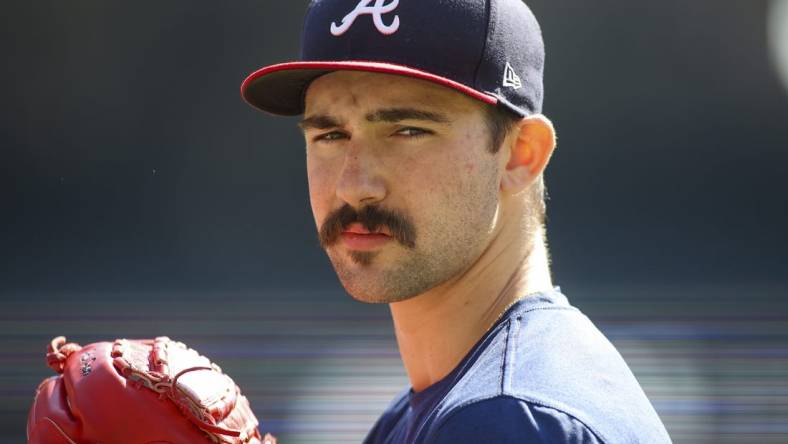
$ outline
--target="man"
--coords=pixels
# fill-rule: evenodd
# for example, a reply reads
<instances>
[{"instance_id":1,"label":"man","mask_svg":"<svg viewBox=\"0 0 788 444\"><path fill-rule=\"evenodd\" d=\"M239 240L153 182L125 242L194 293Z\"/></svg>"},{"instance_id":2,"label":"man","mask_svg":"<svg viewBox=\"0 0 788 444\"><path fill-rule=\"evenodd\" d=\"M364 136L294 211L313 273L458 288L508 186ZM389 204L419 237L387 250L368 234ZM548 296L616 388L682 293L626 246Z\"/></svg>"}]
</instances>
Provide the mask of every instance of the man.
<instances>
[{"instance_id":1,"label":"man","mask_svg":"<svg viewBox=\"0 0 788 444\"><path fill-rule=\"evenodd\" d=\"M301 61L268 66L250 75L242 84L242 95L251 105L277 115L305 115L300 124L306 140L310 200L321 243L346 290L357 300L390 305L401 356L412 386L392 403L366 438L369 443L556 442L618 443L663 443L671 441L654 410L621 356L585 316L572 306L551 281L544 225L545 206L542 175L556 144L551 122L541 114L544 50L538 22L520 0L317 0L310 3L304 26Z\"/></svg>"}]
</instances>

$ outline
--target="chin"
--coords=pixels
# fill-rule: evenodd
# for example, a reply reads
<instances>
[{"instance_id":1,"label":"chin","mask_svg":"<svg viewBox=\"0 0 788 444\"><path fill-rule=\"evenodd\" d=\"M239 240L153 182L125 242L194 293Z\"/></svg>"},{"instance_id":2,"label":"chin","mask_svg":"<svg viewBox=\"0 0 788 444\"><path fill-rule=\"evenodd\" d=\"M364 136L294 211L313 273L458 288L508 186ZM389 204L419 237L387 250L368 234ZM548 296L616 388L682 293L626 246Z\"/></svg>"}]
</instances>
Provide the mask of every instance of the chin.
<instances>
[{"instance_id":1,"label":"chin","mask_svg":"<svg viewBox=\"0 0 788 444\"><path fill-rule=\"evenodd\" d=\"M350 291L350 290L345 289L351 297L356 301L371 304L387 304L393 302L384 296L377 295Z\"/></svg>"},{"instance_id":2,"label":"chin","mask_svg":"<svg viewBox=\"0 0 788 444\"><path fill-rule=\"evenodd\" d=\"M405 266L395 263L386 267L382 266L376 252L370 257L356 257L329 252L329 258L342 285L348 294L354 299L361 302L376 304L387 304L405 301L418 296L440 283L444 279L436 279L436 274L429 272L430 267L424 266L423 262L410 260Z\"/></svg>"},{"instance_id":3,"label":"chin","mask_svg":"<svg viewBox=\"0 0 788 444\"><path fill-rule=\"evenodd\" d=\"M352 277L348 276L339 275L340 281L347 293L356 301L373 304L386 304L401 301L415 296L402 295L392 294L390 290L383 288L383 286L377 285L369 279L361 279L357 276Z\"/></svg>"},{"instance_id":4,"label":"chin","mask_svg":"<svg viewBox=\"0 0 788 444\"><path fill-rule=\"evenodd\" d=\"M348 294L356 301L372 304L386 304L404 301L418 296L419 293L397 291L382 284L383 279L358 276L357 272L353 277L337 271L340 282Z\"/></svg>"}]
</instances>

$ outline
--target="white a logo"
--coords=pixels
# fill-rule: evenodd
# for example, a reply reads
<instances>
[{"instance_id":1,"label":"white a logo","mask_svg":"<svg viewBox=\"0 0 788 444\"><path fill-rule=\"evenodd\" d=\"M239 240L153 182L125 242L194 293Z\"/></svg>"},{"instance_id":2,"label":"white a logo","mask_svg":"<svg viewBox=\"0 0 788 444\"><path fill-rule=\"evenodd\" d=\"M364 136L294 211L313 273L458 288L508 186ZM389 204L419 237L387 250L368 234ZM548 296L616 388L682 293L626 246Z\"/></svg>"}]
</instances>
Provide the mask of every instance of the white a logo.
<instances>
[{"instance_id":1,"label":"white a logo","mask_svg":"<svg viewBox=\"0 0 788 444\"><path fill-rule=\"evenodd\" d=\"M392 23L388 25L384 24L382 16L396 9L400 0L393 0L386 4L384 0L375 0L374 6L368 6L373 0L361 0L353 11L352 11L343 18L340 25L332 22L330 32L335 36L339 36L345 33L353 24L360 15L368 14L373 16L373 21L375 26L379 32L385 35L390 35L394 33L398 30L400 22L398 15L394 16Z\"/></svg>"},{"instance_id":2,"label":"white a logo","mask_svg":"<svg viewBox=\"0 0 788 444\"><path fill-rule=\"evenodd\" d=\"M505 68L503 82L503 86L510 87L516 90L522 87L522 83L520 77L516 73L511 65L507 61Z\"/></svg>"}]
</instances>

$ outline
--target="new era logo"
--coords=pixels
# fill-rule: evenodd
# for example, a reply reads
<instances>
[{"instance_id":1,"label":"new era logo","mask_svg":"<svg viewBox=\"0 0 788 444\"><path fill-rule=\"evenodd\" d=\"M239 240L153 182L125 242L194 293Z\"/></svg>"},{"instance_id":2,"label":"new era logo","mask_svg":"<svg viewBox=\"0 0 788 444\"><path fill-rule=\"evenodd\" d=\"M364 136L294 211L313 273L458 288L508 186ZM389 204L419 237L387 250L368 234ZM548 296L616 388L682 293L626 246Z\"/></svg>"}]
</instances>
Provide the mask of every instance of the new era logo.
<instances>
[{"instance_id":1,"label":"new era logo","mask_svg":"<svg viewBox=\"0 0 788 444\"><path fill-rule=\"evenodd\" d=\"M514 70L512 66L507 62L505 68L503 80L503 86L512 88L516 90L522 87L522 82L520 78Z\"/></svg>"}]
</instances>

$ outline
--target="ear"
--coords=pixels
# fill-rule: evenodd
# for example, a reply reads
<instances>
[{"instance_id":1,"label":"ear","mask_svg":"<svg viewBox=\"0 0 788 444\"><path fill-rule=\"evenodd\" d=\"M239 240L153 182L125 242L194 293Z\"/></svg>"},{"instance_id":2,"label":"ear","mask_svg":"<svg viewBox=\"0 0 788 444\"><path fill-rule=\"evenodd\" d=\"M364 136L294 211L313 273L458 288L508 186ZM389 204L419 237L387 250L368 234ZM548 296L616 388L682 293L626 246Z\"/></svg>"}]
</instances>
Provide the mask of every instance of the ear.
<instances>
[{"instance_id":1,"label":"ear","mask_svg":"<svg viewBox=\"0 0 788 444\"><path fill-rule=\"evenodd\" d=\"M515 131L504 148L509 147L509 157L501 181L501 191L507 194L516 194L529 187L544 171L556 146L556 135L552 123L544 116L540 114L526 117L517 123Z\"/></svg>"}]
</instances>

